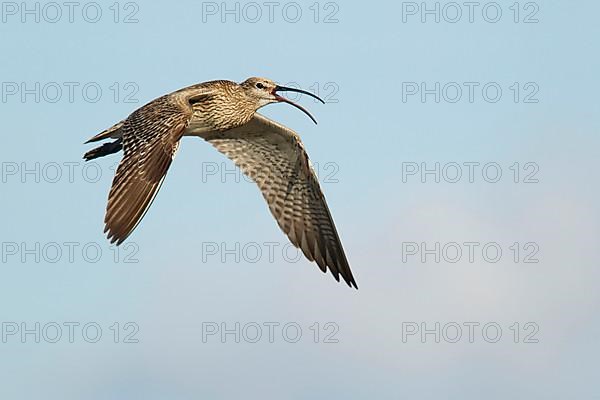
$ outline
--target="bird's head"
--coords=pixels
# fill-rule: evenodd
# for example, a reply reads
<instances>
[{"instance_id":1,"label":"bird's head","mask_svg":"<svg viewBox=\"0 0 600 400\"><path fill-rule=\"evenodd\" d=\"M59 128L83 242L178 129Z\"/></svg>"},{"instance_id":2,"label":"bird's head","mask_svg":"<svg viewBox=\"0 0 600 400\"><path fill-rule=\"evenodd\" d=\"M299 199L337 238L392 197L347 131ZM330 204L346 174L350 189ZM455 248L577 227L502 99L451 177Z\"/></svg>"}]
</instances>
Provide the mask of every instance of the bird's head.
<instances>
[{"instance_id":1,"label":"bird's head","mask_svg":"<svg viewBox=\"0 0 600 400\"><path fill-rule=\"evenodd\" d=\"M317 123L313 116L303 107L278 94L280 92L288 91L300 93L308 95L320 101L324 104L324 101L317 96L309 92L302 90L278 85L269 79L263 78L252 77L240 84L245 93L256 105L257 110L265 105L278 102L282 102L290 104L307 114L315 124Z\"/></svg>"}]
</instances>

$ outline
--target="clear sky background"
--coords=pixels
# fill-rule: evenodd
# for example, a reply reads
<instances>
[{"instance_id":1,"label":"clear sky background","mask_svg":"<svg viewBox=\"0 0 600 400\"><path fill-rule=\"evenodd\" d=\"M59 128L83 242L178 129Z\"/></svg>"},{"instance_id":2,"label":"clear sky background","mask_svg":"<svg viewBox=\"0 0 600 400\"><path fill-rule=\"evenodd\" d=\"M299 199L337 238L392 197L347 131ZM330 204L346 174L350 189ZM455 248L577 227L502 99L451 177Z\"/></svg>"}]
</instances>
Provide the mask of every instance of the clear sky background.
<instances>
[{"instance_id":1,"label":"clear sky background","mask_svg":"<svg viewBox=\"0 0 600 400\"><path fill-rule=\"evenodd\" d=\"M0 397L6 399L387 398L515 398L595 398L600 334L597 246L600 226L598 203L599 110L597 1L558 1L477 3L470 22L469 8L439 3L439 16L421 13L421 2L280 2L269 17L269 5L225 2L233 14L223 14L221 2L78 3L70 17L68 6L28 2L29 15L20 3L3 2L0 26L2 140L0 198L2 258L0 269ZM199 139L185 138L159 195L144 220L118 253L102 236L105 202L119 154L85 167L80 156L92 147L81 143L154 98L187 85L214 79L243 80L250 76L265 76L284 84L293 82L328 99L326 106L300 97L319 121L316 126L298 110L285 105L270 105L261 112L298 131L319 170L324 190L360 290L350 290L289 249L256 187L238 176L227 159ZM438 162L440 175L421 175L422 168L434 169ZM471 263L465 242L477 242ZM457 164L463 175L454 180Z\"/></svg>"}]
</instances>

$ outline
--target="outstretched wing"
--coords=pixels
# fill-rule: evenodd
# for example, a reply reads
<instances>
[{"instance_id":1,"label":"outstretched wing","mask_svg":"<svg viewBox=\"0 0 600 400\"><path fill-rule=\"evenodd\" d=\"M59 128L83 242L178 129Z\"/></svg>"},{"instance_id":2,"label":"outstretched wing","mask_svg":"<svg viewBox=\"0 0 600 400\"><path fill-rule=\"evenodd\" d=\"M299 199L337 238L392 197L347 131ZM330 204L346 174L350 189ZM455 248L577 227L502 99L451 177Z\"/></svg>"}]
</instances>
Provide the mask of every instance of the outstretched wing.
<instances>
[{"instance_id":1,"label":"outstretched wing","mask_svg":"<svg viewBox=\"0 0 600 400\"><path fill-rule=\"evenodd\" d=\"M178 147L180 139L192 116L192 109L189 104L177 97L171 96L163 96L133 112L124 122L121 128L122 132L124 155L117 169L109 195L105 221L105 229L111 242L119 245L129 236L143 217L158 192Z\"/></svg>"},{"instance_id":2,"label":"outstretched wing","mask_svg":"<svg viewBox=\"0 0 600 400\"><path fill-rule=\"evenodd\" d=\"M310 261L315 261L323 272L329 269L338 282L340 274L349 286L357 287L332 218L319 184L300 139L295 132L259 114L255 114L254 118L243 126L222 132L212 132L201 136L233 161L247 175L257 183L277 223L293 244L301 250Z\"/></svg>"}]
</instances>

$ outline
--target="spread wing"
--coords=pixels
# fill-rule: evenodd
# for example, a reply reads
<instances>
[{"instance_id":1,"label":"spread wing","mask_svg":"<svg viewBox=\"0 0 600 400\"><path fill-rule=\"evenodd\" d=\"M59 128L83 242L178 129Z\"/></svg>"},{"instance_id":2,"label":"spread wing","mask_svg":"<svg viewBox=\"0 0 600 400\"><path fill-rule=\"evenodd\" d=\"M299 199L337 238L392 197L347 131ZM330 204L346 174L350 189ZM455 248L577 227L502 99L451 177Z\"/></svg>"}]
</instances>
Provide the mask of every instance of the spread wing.
<instances>
[{"instance_id":1,"label":"spread wing","mask_svg":"<svg viewBox=\"0 0 600 400\"><path fill-rule=\"evenodd\" d=\"M127 238L141 220L158 192L177 149L184 131L188 124L192 114L191 106L175 97L163 96L135 111L125 120L122 127L124 156L118 167L110 190L105 220L105 232L112 243L120 244Z\"/></svg>"},{"instance_id":2,"label":"spread wing","mask_svg":"<svg viewBox=\"0 0 600 400\"><path fill-rule=\"evenodd\" d=\"M300 139L295 132L259 114L255 114L254 118L243 126L222 132L212 132L201 136L232 160L247 175L257 183L269 207L279 226L295 246L301 249L306 257L311 261L315 261L323 272L329 269L338 282L340 274L349 286L357 287L332 218L319 184Z\"/></svg>"}]
</instances>

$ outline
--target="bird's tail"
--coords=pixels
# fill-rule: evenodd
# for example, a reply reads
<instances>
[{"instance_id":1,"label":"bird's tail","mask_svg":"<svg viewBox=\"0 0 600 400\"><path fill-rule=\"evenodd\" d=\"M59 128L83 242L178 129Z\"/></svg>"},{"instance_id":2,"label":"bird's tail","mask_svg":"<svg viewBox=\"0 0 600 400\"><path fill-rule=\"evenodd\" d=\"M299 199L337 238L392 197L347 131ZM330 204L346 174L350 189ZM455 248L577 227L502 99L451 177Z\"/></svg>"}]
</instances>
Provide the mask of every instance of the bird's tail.
<instances>
[{"instance_id":1,"label":"bird's tail","mask_svg":"<svg viewBox=\"0 0 600 400\"><path fill-rule=\"evenodd\" d=\"M120 121L120 122L107 129L96 135L87 141L86 140L85 144L111 138L115 139L123 137L122 136L121 128L124 126L124 121Z\"/></svg>"},{"instance_id":2,"label":"bird's tail","mask_svg":"<svg viewBox=\"0 0 600 400\"><path fill-rule=\"evenodd\" d=\"M122 149L122 138L120 138L110 143L106 143L85 153L83 157L86 161L101 157L118 152Z\"/></svg>"},{"instance_id":3,"label":"bird's tail","mask_svg":"<svg viewBox=\"0 0 600 400\"><path fill-rule=\"evenodd\" d=\"M89 143L111 138L118 140L116 140L93 149L84 154L83 158L87 161L100 157L115 153L122 149L122 133L121 129L124 125L124 121L120 121L120 122L96 135L84 143Z\"/></svg>"}]
</instances>

